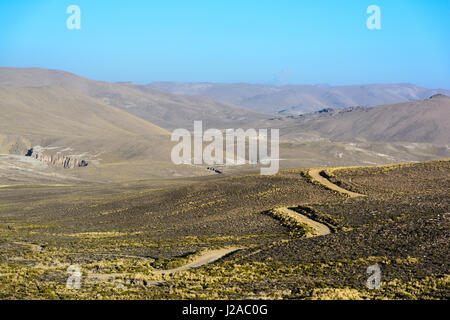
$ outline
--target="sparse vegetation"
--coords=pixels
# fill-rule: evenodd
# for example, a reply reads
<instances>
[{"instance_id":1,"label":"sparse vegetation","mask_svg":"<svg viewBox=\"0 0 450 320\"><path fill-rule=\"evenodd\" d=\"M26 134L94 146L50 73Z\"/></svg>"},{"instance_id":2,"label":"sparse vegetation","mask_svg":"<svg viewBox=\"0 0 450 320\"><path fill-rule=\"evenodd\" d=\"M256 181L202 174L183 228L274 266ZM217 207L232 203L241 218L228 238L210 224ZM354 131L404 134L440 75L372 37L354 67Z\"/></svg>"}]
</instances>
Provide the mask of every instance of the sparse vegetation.
<instances>
[{"instance_id":1,"label":"sparse vegetation","mask_svg":"<svg viewBox=\"0 0 450 320\"><path fill-rule=\"evenodd\" d=\"M0 197L0 299L246 299L447 299L450 295L448 262L450 161L436 161L406 165L365 168L352 168L333 171L330 180L356 192L364 193L367 197L349 198L324 188L307 179L306 171L292 170L268 177L251 175L194 182L185 186L153 187L142 182L127 185L103 185L2 189ZM243 248L218 261L196 268L163 275L156 271L176 268L186 264L203 252L232 246ZM329 227L332 233L324 236L307 237L313 231L278 212L280 207L287 207ZM380 290L370 290L365 286L367 266L378 263L382 271L382 285ZM78 264L83 274L81 290L68 290L66 286L68 265Z\"/></svg>"}]
</instances>

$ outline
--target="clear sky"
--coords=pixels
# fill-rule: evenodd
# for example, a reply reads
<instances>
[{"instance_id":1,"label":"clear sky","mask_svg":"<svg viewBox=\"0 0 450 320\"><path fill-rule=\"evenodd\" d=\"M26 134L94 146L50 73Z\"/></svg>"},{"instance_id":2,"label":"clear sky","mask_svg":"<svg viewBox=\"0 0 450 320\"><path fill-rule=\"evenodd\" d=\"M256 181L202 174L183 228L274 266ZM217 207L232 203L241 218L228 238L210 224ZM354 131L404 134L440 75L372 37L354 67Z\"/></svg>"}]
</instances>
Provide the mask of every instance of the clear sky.
<instances>
[{"instance_id":1,"label":"clear sky","mask_svg":"<svg viewBox=\"0 0 450 320\"><path fill-rule=\"evenodd\" d=\"M431 88L450 88L450 0L198 0L129 0L125 1L79 0L18 1L0 0L0 66L23 67L37 67L66 70L89 78L110 81L130 81L141 83L156 81L191 81L312 84L352 84L408 82ZM81 10L81 30L69 30L66 26L67 15L66 10L69 5L78 5ZM381 30L369 30L365 23L369 16L366 12L368 5L378 5L381 10Z\"/></svg>"}]
</instances>

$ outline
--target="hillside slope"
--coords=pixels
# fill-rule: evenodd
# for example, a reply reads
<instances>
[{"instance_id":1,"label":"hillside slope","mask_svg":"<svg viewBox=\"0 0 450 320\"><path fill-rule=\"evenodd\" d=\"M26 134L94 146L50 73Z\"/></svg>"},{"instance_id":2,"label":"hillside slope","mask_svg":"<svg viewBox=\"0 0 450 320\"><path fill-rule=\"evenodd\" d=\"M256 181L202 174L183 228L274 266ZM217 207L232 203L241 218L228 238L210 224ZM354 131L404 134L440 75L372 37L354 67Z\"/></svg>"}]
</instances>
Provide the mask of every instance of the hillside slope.
<instances>
[{"instance_id":1,"label":"hillside slope","mask_svg":"<svg viewBox=\"0 0 450 320\"><path fill-rule=\"evenodd\" d=\"M74 176L89 180L105 179L109 180L122 179L132 179L146 177L168 177L180 174L170 160L170 152L172 145L169 132L142 119L73 90L60 87L34 87L30 88L0 87L0 154L14 154L24 156L30 148L40 146L39 151L48 158L44 159L50 167L55 167L55 173ZM51 156L75 158L89 162L87 167L74 170L66 170L49 163ZM188 168L184 168L185 174L192 174ZM16 172L10 172L12 177ZM29 171L26 167L23 171Z\"/></svg>"},{"instance_id":2,"label":"hillside slope","mask_svg":"<svg viewBox=\"0 0 450 320\"><path fill-rule=\"evenodd\" d=\"M293 137L299 135L316 133L322 137L335 141L360 141L383 142L405 142L428 143L440 145L450 145L450 97L443 95L435 95L428 99L419 101L387 105L370 108L351 108L339 110L325 110L312 114L291 118L291 124L285 126L284 135Z\"/></svg>"}]
</instances>

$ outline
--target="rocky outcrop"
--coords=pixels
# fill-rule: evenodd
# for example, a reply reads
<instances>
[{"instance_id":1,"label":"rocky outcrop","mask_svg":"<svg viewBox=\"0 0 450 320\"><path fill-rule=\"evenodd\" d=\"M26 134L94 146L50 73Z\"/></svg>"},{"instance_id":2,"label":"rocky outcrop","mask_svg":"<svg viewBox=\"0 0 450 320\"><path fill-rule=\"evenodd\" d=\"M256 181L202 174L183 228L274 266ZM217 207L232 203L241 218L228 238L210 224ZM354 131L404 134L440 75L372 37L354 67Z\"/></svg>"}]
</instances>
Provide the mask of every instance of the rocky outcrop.
<instances>
[{"instance_id":1,"label":"rocky outcrop","mask_svg":"<svg viewBox=\"0 0 450 320\"><path fill-rule=\"evenodd\" d=\"M77 168L84 167L88 166L88 162L84 160L77 157L71 156L66 156L59 153L55 154L46 154L40 149L36 149L32 148L27 152L26 156L28 156L38 160L42 162L57 166L60 166L67 169L72 169Z\"/></svg>"}]
</instances>

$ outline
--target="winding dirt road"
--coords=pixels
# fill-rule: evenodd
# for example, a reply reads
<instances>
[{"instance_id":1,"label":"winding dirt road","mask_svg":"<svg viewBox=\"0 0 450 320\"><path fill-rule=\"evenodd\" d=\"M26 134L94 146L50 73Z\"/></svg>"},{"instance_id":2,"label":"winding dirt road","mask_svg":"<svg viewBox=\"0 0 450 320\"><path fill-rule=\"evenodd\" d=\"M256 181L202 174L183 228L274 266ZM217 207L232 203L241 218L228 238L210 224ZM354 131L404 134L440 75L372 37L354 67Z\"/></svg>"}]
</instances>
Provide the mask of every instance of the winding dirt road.
<instances>
[{"instance_id":1,"label":"winding dirt road","mask_svg":"<svg viewBox=\"0 0 450 320\"><path fill-rule=\"evenodd\" d=\"M312 180L317 182L329 189L339 192L339 193L347 195L352 198L359 197L365 197L365 195L353 192L342 188L333 183L321 175L320 173L324 171L323 169L312 169L308 171L308 173Z\"/></svg>"},{"instance_id":2,"label":"winding dirt road","mask_svg":"<svg viewBox=\"0 0 450 320\"><path fill-rule=\"evenodd\" d=\"M156 274L165 275L200 267L201 266L214 262L224 257L229 254L242 249L235 247L229 247L215 250L211 250L203 253L198 256L192 261L180 267L172 269L164 270L157 270L152 273ZM87 277L88 281L100 281L104 282L108 281L117 280L117 278L124 278L128 276L134 276L130 273L114 273L110 274L98 273L88 273ZM149 285L156 285L162 283L161 281L144 281ZM138 282L142 282L144 280L134 280Z\"/></svg>"},{"instance_id":3,"label":"winding dirt road","mask_svg":"<svg viewBox=\"0 0 450 320\"><path fill-rule=\"evenodd\" d=\"M208 251L198 256L192 261L180 267L172 269L166 270L158 270L153 273L157 274L169 274L187 270L190 269L199 267L216 261L231 253L236 251L241 248L232 247L230 248L226 248L215 250Z\"/></svg>"},{"instance_id":4,"label":"winding dirt road","mask_svg":"<svg viewBox=\"0 0 450 320\"><path fill-rule=\"evenodd\" d=\"M295 220L300 224L306 225L312 229L314 230L314 234L310 236L318 236L327 235L331 233L330 229L326 225L311 219L297 212L292 210L287 207L283 207L281 208L277 208L277 210L283 214L284 214Z\"/></svg>"}]
</instances>

